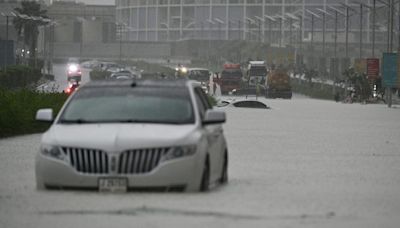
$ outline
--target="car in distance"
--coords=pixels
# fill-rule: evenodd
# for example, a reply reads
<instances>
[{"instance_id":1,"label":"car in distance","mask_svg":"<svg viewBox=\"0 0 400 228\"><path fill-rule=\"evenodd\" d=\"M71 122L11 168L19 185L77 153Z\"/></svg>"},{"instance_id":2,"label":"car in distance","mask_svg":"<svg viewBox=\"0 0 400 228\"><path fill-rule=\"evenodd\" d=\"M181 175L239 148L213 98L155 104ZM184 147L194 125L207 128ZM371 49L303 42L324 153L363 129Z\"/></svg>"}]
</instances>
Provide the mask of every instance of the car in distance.
<instances>
[{"instance_id":1,"label":"car in distance","mask_svg":"<svg viewBox=\"0 0 400 228\"><path fill-rule=\"evenodd\" d=\"M110 79L124 80L129 79L136 79L136 75L135 75L131 72L127 70L123 70L118 72L113 73L110 75Z\"/></svg>"},{"instance_id":2,"label":"car in distance","mask_svg":"<svg viewBox=\"0 0 400 228\"><path fill-rule=\"evenodd\" d=\"M224 112L213 109L199 83L187 80L170 81L166 80L141 81L125 80L111 80L102 82L89 82L76 91L66 102L54 121L51 109L42 109L37 112L36 119L42 121L53 121L48 131L43 134L41 141L41 148L36 157L35 168L37 189L90 189L104 191L151 190L176 191L207 191L211 184L228 182L228 152L222 126L226 119Z\"/></svg>"},{"instance_id":3,"label":"car in distance","mask_svg":"<svg viewBox=\"0 0 400 228\"><path fill-rule=\"evenodd\" d=\"M69 58L67 65L67 80L68 82L73 81L81 81L82 75L81 67L79 63L79 60L75 58Z\"/></svg>"}]
</instances>

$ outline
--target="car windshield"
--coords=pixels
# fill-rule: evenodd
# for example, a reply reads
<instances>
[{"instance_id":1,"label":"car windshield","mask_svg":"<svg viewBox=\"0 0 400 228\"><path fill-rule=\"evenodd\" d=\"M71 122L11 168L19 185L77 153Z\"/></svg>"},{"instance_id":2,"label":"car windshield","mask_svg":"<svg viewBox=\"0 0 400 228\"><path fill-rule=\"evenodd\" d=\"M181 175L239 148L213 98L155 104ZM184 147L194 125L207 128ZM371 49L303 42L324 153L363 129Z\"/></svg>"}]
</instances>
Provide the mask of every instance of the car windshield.
<instances>
[{"instance_id":1,"label":"car windshield","mask_svg":"<svg viewBox=\"0 0 400 228\"><path fill-rule=\"evenodd\" d=\"M116 123L120 122L133 123L153 123L176 124L187 124L194 123L194 119L193 110L188 90L186 89L171 88L139 87L104 87L92 88L94 87L81 89L68 104L61 117L58 123L64 124L101 123Z\"/></svg>"},{"instance_id":2,"label":"car windshield","mask_svg":"<svg viewBox=\"0 0 400 228\"><path fill-rule=\"evenodd\" d=\"M221 77L224 79L237 79L242 77L242 72L239 70L224 70L223 72L222 70Z\"/></svg>"},{"instance_id":3,"label":"car windshield","mask_svg":"<svg viewBox=\"0 0 400 228\"><path fill-rule=\"evenodd\" d=\"M190 72L189 70L188 78L194 80L202 81L206 81L209 80L210 72L207 70L191 70Z\"/></svg>"},{"instance_id":4,"label":"car windshield","mask_svg":"<svg viewBox=\"0 0 400 228\"><path fill-rule=\"evenodd\" d=\"M250 73L249 73L250 75L259 76L265 76L267 73L267 71L265 67L253 67L250 69Z\"/></svg>"}]
</instances>

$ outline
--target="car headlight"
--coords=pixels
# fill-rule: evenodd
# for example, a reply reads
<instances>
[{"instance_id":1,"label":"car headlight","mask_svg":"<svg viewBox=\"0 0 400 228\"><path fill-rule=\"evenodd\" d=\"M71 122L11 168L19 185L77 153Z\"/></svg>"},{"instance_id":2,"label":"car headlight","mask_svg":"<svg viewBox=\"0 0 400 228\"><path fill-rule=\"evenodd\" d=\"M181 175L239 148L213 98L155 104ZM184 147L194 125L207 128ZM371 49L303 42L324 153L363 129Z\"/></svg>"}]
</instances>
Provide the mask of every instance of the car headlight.
<instances>
[{"instance_id":1,"label":"car headlight","mask_svg":"<svg viewBox=\"0 0 400 228\"><path fill-rule=\"evenodd\" d=\"M63 160L65 159L65 155L61 150L60 148L55 146L49 145L42 145L41 149L41 154L45 155L45 156L61 160Z\"/></svg>"},{"instance_id":2,"label":"car headlight","mask_svg":"<svg viewBox=\"0 0 400 228\"><path fill-rule=\"evenodd\" d=\"M74 64L70 64L72 65L69 65L68 70L71 72L77 72L78 70L78 66Z\"/></svg>"},{"instance_id":3,"label":"car headlight","mask_svg":"<svg viewBox=\"0 0 400 228\"><path fill-rule=\"evenodd\" d=\"M196 146L192 145L188 146L179 146L171 148L169 152L165 155L163 160L165 161L179 158L193 155L196 151Z\"/></svg>"}]
</instances>

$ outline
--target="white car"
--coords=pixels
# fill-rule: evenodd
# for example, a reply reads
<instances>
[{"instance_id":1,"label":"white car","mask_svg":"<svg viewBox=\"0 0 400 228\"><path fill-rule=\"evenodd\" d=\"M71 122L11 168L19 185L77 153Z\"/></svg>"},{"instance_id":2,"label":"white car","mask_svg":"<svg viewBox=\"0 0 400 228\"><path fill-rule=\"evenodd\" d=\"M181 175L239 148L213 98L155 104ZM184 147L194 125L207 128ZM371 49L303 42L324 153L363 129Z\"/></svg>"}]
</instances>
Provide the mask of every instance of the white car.
<instances>
[{"instance_id":1,"label":"white car","mask_svg":"<svg viewBox=\"0 0 400 228\"><path fill-rule=\"evenodd\" d=\"M40 121L54 121L50 128L42 137L40 150L36 158L36 180L38 189L89 189L105 191L150 190L177 191L206 191L216 183L226 183L228 179L228 152L222 126L226 119L225 112L212 109L205 94L197 82L184 80L180 81L148 81L116 80L103 82L90 82L84 85L69 98L55 119L51 109L42 109L37 112L36 119Z\"/></svg>"},{"instance_id":2,"label":"white car","mask_svg":"<svg viewBox=\"0 0 400 228\"><path fill-rule=\"evenodd\" d=\"M237 100L233 99L229 99L227 100L219 100L216 105L218 108L225 107L246 108L250 108L265 109L269 109L271 108L264 103L256 99L241 99Z\"/></svg>"}]
</instances>

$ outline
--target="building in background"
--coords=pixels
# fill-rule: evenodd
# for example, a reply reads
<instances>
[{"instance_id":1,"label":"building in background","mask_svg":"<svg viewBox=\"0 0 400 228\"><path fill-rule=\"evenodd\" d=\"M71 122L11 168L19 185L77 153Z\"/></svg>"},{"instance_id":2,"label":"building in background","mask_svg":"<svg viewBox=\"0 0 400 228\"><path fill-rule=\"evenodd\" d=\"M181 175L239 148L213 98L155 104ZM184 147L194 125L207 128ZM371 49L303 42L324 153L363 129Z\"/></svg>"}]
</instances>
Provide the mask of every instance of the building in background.
<instances>
[{"instance_id":1,"label":"building in background","mask_svg":"<svg viewBox=\"0 0 400 228\"><path fill-rule=\"evenodd\" d=\"M338 44L337 52L344 56L344 45L346 38L346 18L349 23L348 32L349 54L356 53L357 44L361 41L369 47L372 41L372 8L373 0L359 1L368 6L362 6L362 14L360 14L360 4L350 0L116 0L116 21L126 25L124 39L131 41L173 41L193 39L202 40L243 40L269 43L274 46L294 46L302 43L322 46L323 41L332 52L335 37ZM386 47L387 37L387 24L388 6L376 0L375 37L376 46L382 51ZM345 4L349 7L348 18L344 15L347 10ZM335 16L336 12L332 7L339 11L338 16Z\"/></svg>"},{"instance_id":2,"label":"building in background","mask_svg":"<svg viewBox=\"0 0 400 228\"><path fill-rule=\"evenodd\" d=\"M79 42L88 43L93 42L102 43L114 42L115 40L116 29L115 20L115 6L99 5L86 5L83 3L77 3L74 1L53 1L53 4L48 7L48 16L56 22L56 26L54 28L54 42Z\"/></svg>"}]
</instances>

